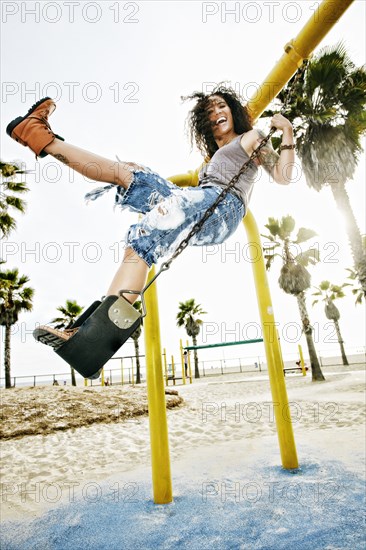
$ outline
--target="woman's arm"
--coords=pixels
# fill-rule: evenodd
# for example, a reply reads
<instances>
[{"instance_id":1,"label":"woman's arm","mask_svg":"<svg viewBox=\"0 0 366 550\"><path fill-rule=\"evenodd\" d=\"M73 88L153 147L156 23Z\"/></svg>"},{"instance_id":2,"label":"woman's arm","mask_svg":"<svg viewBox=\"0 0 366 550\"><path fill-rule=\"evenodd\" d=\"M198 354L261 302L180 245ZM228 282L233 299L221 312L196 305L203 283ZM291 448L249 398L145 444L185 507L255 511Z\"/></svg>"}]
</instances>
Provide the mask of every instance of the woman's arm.
<instances>
[{"instance_id":1,"label":"woman's arm","mask_svg":"<svg viewBox=\"0 0 366 550\"><path fill-rule=\"evenodd\" d=\"M287 148L281 149L279 159L275 165L272 174L274 179L277 183L286 185L291 182L295 160L294 143L293 130L291 122L282 115L280 114L275 114L271 121L271 126L276 128L282 132L282 143L281 148L284 146L290 146L293 148Z\"/></svg>"},{"instance_id":2,"label":"woman's arm","mask_svg":"<svg viewBox=\"0 0 366 550\"><path fill-rule=\"evenodd\" d=\"M295 159L294 149L283 149L279 155L273 148L270 141L261 149L258 159L258 164L262 166L273 178L277 183L286 185L290 183L292 176L293 166ZM282 140L282 145L294 145L292 125L283 115L275 114L271 121L271 125L282 131L283 135ZM250 154L259 144L266 135L260 130L252 130L243 135L241 144L246 151Z\"/></svg>"}]
</instances>

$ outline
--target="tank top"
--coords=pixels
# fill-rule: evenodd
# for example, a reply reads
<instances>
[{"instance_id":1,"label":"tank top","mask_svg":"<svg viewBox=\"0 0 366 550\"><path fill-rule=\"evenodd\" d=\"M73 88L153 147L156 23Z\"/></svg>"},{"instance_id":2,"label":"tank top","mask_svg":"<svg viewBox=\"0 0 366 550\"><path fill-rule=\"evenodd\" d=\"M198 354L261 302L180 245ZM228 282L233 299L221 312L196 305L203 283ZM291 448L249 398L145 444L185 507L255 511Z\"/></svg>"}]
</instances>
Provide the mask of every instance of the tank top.
<instances>
[{"instance_id":1,"label":"tank top","mask_svg":"<svg viewBox=\"0 0 366 550\"><path fill-rule=\"evenodd\" d=\"M248 154L245 152L240 143L242 135L240 135L227 144L218 149L212 157L208 164L204 165L199 172L199 186L208 186L214 184L219 186L225 188L233 177L237 174L242 166L249 158ZM247 207L252 193L258 170L257 166L253 160L232 189L232 193L236 195L244 204L247 209Z\"/></svg>"}]
</instances>

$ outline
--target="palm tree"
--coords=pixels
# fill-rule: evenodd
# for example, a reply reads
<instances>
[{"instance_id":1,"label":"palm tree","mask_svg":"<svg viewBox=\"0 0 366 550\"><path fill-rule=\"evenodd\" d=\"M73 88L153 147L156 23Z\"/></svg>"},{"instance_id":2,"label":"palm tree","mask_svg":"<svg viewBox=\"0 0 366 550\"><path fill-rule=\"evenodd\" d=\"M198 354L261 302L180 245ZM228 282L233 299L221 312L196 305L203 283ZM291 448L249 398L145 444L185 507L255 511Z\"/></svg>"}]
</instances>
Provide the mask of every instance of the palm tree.
<instances>
[{"instance_id":1,"label":"palm tree","mask_svg":"<svg viewBox=\"0 0 366 550\"><path fill-rule=\"evenodd\" d=\"M139 339L141 335L142 331L142 321L130 337L134 340L135 353L136 359L136 384L140 384L141 383L140 360ZM141 301L136 301L133 305L136 310L141 313L142 313L142 305Z\"/></svg>"},{"instance_id":2,"label":"palm tree","mask_svg":"<svg viewBox=\"0 0 366 550\"><path fill-rule=\"evenodd\" d=\"M354 269L350 268L346 268L346 269L349 273L350 274L346 277L352 282L348 283L345 283L344 287L345 286L349 286L353 287L351 290L352 294L356 297L355 304L356 305L362 304L363 301L365 297L363 290L357 282L359 283L359 281L357 273Z\"/></svg>"},{"instance_id":3,"label":"palm tree","mask_svg":"<svg viewBox=\"0 0 366 550\"><path fill-rule=\"evenodd\" d=\"M76 300L66 300L65 306L61 306L57 307L57 311L58 311L63 315L60 317L56 317L51 321L55 326L56 329L66 329L70 328L80 314L82 313L83 307L77 304Z\"/></svg>"},{"instance_id":4,"label":"palm tree","mask_svg":"<svg viewBox=\"0 0 366 550\"><path fill-rule=\"evenodd\" d=\"M57 307L57 311L58 311L63 315L53 319L51 322L55 327L57 329L66 329L70 328L75 321L77 317L82 313L83 307L77 304L76 300L66 300L65 306L61 306ZM69 367L71 368L71 378L72 386L77 386L76 382L75 371L73 367Z\"/></svg>"},{"instance_id":5,"label":"palm tree","mask_svg":"<svg viewBox=\"0 0 366 550\"><path fill-rule=\"evenodd\" d=\"M365 295L363 290L360 284L360 279L358 273L355 269L349 268L345 268L349 273L347 278L350 282L345 283L343 286L352 286L351 292L356 298L355 305L361 305L364 299L365 299ZM365 255L366 253L366 235L362 235L362 244Z\"/></svg>"},{"instance_id":6,"label":"palm tree","mask_svg":"<svg viewBox=\"0 0 366 550\"><path fill-rule=\"evenodd\" d=\"M270 235L262 235L272 243L265 249L264 254L267 261L266 269L270 269L272 263L276 256L281 256L283 264L281 270L278 282L280 287L283 291L296 297L302 323L302 329L305 335L311 364L312 376L312 381L321 381L325 379L322 372L315 348L312 334L313 329L310 323L309 316L307 311L305 291L310 288L311 278L310 274L306 268L309 264L313 265L319 261L319 254L317 250L311 248L306 251L296 255L292 254L291 247L298 249L298 245L305 242L317 234L312 230L304 228L299 229L295 240L290 239L291 235L295 228L295 220L289 215L282 218L280 222L274 218L269 218L268 223L264 226L270 231ZM282 246L282 254L275 253L275 249Z\"/></svg>"},{"instance_id":7,"label":"palm tree","mask_svg":"<svg viewBox=\"0 0 366 550\"><path fill-rule=\"evenodd\" d=\"M317 55L310 59L302 76L297 82L289 103L286 115L293 123L298 154L301 161L307 184L319 192L324 186L330 186L333 195L340 212L345 216L346 228L356 271L364 294L366 294L366 252L363 248L361 234L353 212L345 185L353 177L362 148L361 137L366 131L366 71L364 67L357 68L350 59L343 44L339 44L321 49ZM294 80L291 80L278 96L279 104L283 105L287 90ZM265 115L271 116L274 111L266 111Z\"/></svg>"},{"instance_id":8,"label":"palm tree","mask_svg":"<svg viewBox=\"0 0 366 550\"><path fill-rule=\"evenodd\" d=\"M334 300L345 296L341 286L334 285L325 280L320 283L319 287L315 287L316 291L312 296L320 296L321 301L325 302L325 314L328 319L333 321L334 323L338 340L340 346L343 365L349 365L345 352L343 338L342 338L339 325L340 313L338 309L334 304ZM313 305L319 302L319 298L313 301Z\"/></svg>"},{"instance_id":9,"label":"palm tree","mask_svg":"<svg viewBox=\"0 0 366 550\"><path fill-rule=\"evenodd\" d=\"M24 213L26 204L24 200L15 195L18 194L22 194L29 191L24 182L14 181L17 175L27 173L15 164L0 162L1 179L0 184L0 235L3 237L8 237L11 231L16 228L16 221L8 211L12 209L19 212Z\"/></svg>"},{"instance_id":10,"label":"palm tree","mask_svg":"<svg viewBox=\"0 0 366 550\"><path fill-rule=\"evenodd\" d=\"M197 337L200 331L200 327L202 324L202 320L197 318L198 314L199 315L207 314L202 309L201 305L195 303L195 299L190 299L185 302L179 302L179 311L176 318L177 320L177 326L180 327L184 326L188 336L192 337L193 345L197 347ZM194 349L195 378L200 378L200 375L198 365L198 358L197 351L198 350Z\"/></svg>"},{"instance_id":11,"label":"palm tree","mask_svg":"<svg viewBox=\"0 0 366 550\"><path fill-rule=\"evenodd\" d=\"M34 294L34 289L24 286L28 283L29 279L26 275L19 276L19 272L17 268L10 270L0 270L0 325L5 326L4 360L5 378L5 388L11 388L11 326L15 324L18 320L19 314L23 311L29 311L33 309L32 301Z\"/></svg>"}]
</instances>

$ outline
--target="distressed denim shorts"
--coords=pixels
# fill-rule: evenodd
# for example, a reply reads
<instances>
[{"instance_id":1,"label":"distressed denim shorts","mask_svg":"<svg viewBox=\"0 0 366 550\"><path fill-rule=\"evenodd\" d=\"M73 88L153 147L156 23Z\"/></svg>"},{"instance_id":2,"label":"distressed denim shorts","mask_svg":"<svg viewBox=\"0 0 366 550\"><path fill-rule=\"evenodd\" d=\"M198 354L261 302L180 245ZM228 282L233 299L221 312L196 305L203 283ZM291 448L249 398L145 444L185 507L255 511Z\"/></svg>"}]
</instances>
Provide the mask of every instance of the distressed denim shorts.
<instances>
[{"instance_id":1,"label":"distressed denim shorts","mask_svg":"<svg viewBox=\"0 0 366 550\"><path fill-rule=\"evenodd\" d=\"M120 186L117 187L115 201L116 205L145 215L139 222L130 226L126 238L126 245L130 247L146 262L149 267L163 257L172 255L193 227L202 217L205 212L214 202L223 189L219 185L210 185L182 188L164 179L144 166L144 169L133 170L133 179L127 190ZM197 246L220 244L230 236L237 228L245 213L243 202L233 194L229 192L205 223L201 229L190 241L190 245ZM86 200L94 200L105 192L116 187L112 184L86 194Z\"/></svg>"}]
</instances>

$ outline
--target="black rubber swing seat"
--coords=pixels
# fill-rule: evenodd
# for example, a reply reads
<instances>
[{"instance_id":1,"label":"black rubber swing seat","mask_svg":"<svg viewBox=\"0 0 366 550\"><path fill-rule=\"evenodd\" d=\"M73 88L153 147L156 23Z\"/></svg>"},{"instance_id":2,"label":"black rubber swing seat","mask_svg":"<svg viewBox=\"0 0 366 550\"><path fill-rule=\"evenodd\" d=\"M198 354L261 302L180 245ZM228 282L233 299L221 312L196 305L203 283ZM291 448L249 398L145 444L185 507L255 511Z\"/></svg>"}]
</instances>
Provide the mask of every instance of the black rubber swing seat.
<instances>
[{"instance_id":1,"label":"black rubber swing seat","mask_svg":"<svg viewBox=\"0 0 366 550\"><path fill-rule=\"evenodd\" d=\"M36 329L33 333L35 339L53 347L56 353L85 378L93 379L98 378L101 370L105 364L127 340L141 323L142 315L124 297L108 296L102 301L95 301L75 322L69 329L78 329L68 340L64 341L50 337L42 327Z\"/></svg>"}]
</instances>

